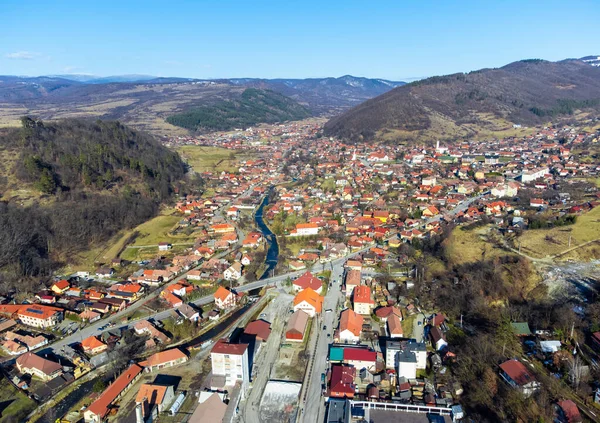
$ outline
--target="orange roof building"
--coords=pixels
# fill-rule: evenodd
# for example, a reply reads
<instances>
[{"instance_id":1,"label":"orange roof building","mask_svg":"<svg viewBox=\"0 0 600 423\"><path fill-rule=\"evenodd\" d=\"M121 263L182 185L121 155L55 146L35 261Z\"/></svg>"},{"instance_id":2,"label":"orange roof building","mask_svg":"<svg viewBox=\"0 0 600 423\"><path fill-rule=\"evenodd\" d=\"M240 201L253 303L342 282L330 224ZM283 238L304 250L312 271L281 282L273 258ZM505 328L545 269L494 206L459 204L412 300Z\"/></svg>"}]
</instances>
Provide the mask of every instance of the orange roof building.
<instances>
[{"instance_id":1,"label":"orange roof building","mask_svg":"<svg viewBox=\"0 0 600 423\"><path fill-rule=\"evenodd\" d=\"M18 305L0 305L0 314L10 315L11 316L16 315L22 323L33 327L44 328L52 327L61 322L63 318L64 313L62 309L55 307L37 304L31 304L27 305L22 304Z\"/></svg>"},{"instance_id":2,"label":"orange roof building","mask_svg":"<svg viewBox=\"0 0 600 423\"><path fill-rule=\"evenodd\" d=\"M107 345L101 341L95 336L91 336L81 341L81 346L85 353L92 355L100 353L107 349Z\"/></svg>"},{"instance_id":3,"label":"orange roof building","mask_svg":"<svg viewBox=\"0 0 600 423\"><path fill-rule=\"evenodd\" d=\"M118 377L84 412L84 418L86 422L102 422L109 413L111 405L117 400L122 397L127 390L138 380L142 373L143 368L136 364L132 364L129 368Z\"/></svg>"},{"instance_id":4,"label":"orange roof building","mask_svg":"<svg viewBox=\"0 0 600 423\"><path fill-rule=\"evenodd\" d=\"M310 287L305 289L298 293L294 299L294 311L301 310L305 311L311 318L317 313L321 313L323 304L324 298L311 288Z\"/></svg>"},{"instance_id":5,"label":"orange roof building","mask_svg":"<svg viewBox=\"0 0 600 423\"><path fill-rule=\"evenodd\" d=\"M188 356L182 351L178 348L171 349L159 352L152 355L145 361L140 363L150 371L160 370L161 369L174 366L188 361Z\"/></svg>"},{"instance_id":6,"label":"orange roof building","mask_svg":"<svg viewBox=\"0 0 600 423\"><path fill-rule=\"evenodd\" d=\"M351 309L346 309L341 313L339 327L339 337L341 342L354 343L359 341L362 328L364 321L363 316L357 313Z\"/></svg>"}]
</instances>

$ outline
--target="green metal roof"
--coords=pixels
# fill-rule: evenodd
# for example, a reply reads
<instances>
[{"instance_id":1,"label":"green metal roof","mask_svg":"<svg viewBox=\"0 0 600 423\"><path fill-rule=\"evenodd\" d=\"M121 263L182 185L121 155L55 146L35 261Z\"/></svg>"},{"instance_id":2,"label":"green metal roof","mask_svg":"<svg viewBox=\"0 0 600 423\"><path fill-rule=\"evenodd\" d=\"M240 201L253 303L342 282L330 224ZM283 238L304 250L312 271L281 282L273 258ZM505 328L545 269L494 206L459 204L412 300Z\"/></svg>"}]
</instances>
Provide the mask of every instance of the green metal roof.
<instances>
[{"instance_id":1,"label":"green metal roof","mask_svg":"<svg viewBox=\"0 0 600 423\"><path fill-rule=\"evenodd\" d=\"M512 328L516 335L521 336L528 336L532 334L529 327L527 322L514 322L512 323L511 324Z\"/></svg>"},{"instance_id":2,"label":"green metal roof","mask_svg":"<svg viewBox=\"0 0 600 423\"><path fill-rule=\"evenodd\" d=\"M330 348L329 357L330 361L343 361L344 351L345 350L341 347L332 347Z\"/></svg>"}]
</instances>

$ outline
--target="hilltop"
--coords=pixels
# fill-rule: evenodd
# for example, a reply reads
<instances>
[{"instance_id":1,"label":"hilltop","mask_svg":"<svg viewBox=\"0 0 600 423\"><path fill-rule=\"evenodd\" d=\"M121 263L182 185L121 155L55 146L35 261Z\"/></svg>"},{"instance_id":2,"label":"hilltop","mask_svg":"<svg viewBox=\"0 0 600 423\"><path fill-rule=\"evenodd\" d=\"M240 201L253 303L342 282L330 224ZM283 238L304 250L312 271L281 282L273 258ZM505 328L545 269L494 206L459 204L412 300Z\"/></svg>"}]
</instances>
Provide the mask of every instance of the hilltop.
<instances>
[{"instance_id":1,"label":"hilltop","mask_svg":"<svg viewBox=\"0 0 600 423\"><path fill-rule=\"evenodd\" d=\"M394 89L382 95L367 101L339 116L332 118L325 126L325 134L353 140L379 140L397 142L411 140L444 139L451 140L512 128L512 124L525 125L539 124L554 118L572 114L577 109L594 108L600 106L600 69L580 60L567 60L559 62L551 62L540 60L522 60L497 69L483 69L478 71L434 77L414 82Z\"/></svg>"},{"instance_id":2,"label":"hilltop","mask_svg":"<svg viewBox=\"0 0 600 423\"><path fill-rule=\"evenodd\" d=\"M150 136L133 130L118 122L110 121L88 122L74 119L55 122L45 122L24 117L21 128L6 130L0 136L0 147L4 156L13 158L12 163L5 159L0 174L6 180L4 189L9 190L29 186L45 194L55 194L59 192L118 190L126 186L134 187L144 191L148 196L163 199L168 197L173 190L173 184L182 178L185 172L185 166L178 154L164 147Z\"/></svg>"},{"instance_id":3,"label":"hilltop","mask_svg":"<svg viewBox=\"0 0 600 423\"><path fill-rule=\"evenodd\" d=\"M198 107L182 113L176 114L167 118L168 123L194 131L204 131L227 130L238 128L244 128L261 123L276 123L294 120L299 120L312 116L308 110L290 98L273 91L253 88L247 88L239 98L219 102L213 105Z\"/></svg>"}]
</instances>

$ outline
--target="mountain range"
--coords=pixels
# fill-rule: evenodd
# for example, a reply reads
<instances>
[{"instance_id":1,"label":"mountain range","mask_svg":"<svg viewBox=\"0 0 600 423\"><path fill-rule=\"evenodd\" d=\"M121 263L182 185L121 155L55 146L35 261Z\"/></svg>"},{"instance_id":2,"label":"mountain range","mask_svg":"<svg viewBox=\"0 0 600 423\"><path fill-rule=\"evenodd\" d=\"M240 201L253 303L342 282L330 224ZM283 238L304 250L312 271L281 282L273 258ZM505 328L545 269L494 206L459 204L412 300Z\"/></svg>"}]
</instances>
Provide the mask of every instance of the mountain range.
<instances>
[{"instance_id":1,"label":"mountain range","mask_svg":"<svg viewBox=\"0 0 600 423\"><path fill-rule=\"evenodd\" d=\"M247 78L207 80L173 77L166 78L141 75L129 75L98 78L87 75L58 75L34 77L0 76L0 126L16 126L23 115L31 115L44 120L77 117L96 119L118 119L138 129L145 130L159 136L186 135L187 131L165 122L170 116L187 112L195 108L219 104L225 101L238 100L247 88L256 88L273 91L289 97L307 109L315 116L332 116L403 84L402 82L355 77L348 75L338 78L288 79L263 79Z\"/></svg>"},{"instance_id":2,"label":"mountain range","mask_svg":"<svg viewBox=\"0 0 600 423\"><path fill-rule=\"evenodd\" d=\"M428 78L398 87L375 98L366 101L340 115L329 120L324 129L326 134L352 140L376 140L394 142L413 140L451 140L495 133L518 126L534 125L572 115L576 111L600 107L600 69L596 55L581 59L571 59L555 62L534 59L515 62L502 67Z\"/></svg>"}]
</instances>

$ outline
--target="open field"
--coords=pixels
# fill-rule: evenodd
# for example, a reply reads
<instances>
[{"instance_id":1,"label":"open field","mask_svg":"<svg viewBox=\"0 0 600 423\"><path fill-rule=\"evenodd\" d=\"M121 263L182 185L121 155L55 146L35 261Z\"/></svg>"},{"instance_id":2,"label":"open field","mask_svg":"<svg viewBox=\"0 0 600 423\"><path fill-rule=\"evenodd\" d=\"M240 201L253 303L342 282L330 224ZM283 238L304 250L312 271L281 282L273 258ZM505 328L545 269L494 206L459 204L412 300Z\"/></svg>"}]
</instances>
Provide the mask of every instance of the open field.
<instances>
[{"instance_id":1,"label":"open field","mask_svg":"<svg viewBox=\"0 0 600 423\"><path fill-rule=\"evenodd\" d=\"M178 152L182 157L198 173L209 171L214 172L222 172L220 171L233 172L238 170L237 164L240 159L247 158L251 158L252 154L246 151L239 151L216 147L212 147L191 145L177 147Z\"/></svg>"},{"instance_id":2,"label":"open field","mask_svg":"<svg viewBox=\"0 0 600 423\"><path fill-rule=\"evenodd\" d=\"M94 269L100 263L106 263L115 258L120 257L126 260L136 260L149 257L156 257L158 242L169 242L173 244L193 244L195 236L179 235L168 234L181 218L177 211L172 208L164 208L159 215L141 224L132 230L122 231L107 242L80 254L66 270L71 271ZM125 248L128 240L136 231L138 235L130 245L135 246L149 246L146 248Z\"/></svg>"},{"instance_id":3,"label":"open field","mask_svg":"<svg viewBox=\"0 0 600 423\"><path fill-rule=\"evenodd\" d=\"M577 222L573 225L547 229L526 230L518 240L521 244L521 248L522 252L537 258L542 258L546 256L553 256L564 252L569 249L569 237L571 237L571 248L600 238L600 208L597 207L589 212L577 217ZM590 253L594 248L582 248L580 253L579 249L573 250L573 254L563 256L558 259L575 258L589 259L594 257L585 257L586 251ZM579 253L584 254L584 257L579 257Z\"/></svg>"},{"instance_id":4,"label":"open field","mask_svg":"<svg viewBox=\"0 0 600 423\"><path fill-rule=\"evenodd\" d=\"M22 421L36 406L34 401L30 399L23 393L14 387L8 380L3 377L0 386L0 423L4 423Z\"/></svg>"},{"instance_id":5,"label":"open field","mask_svg":"<svg viewBox=\"0 0 600 423\"><path fill-rule=\"evenodd\" d=\"M486 240L491 228L486 226L470 229L463 227L458 227L453 230L449 238L445 241L446 255L452 264L461 264L468 263L485 259L490 259L494 257L509 255L514 254L497 247L492 243Z\"/></svg>"}]
</instances>

